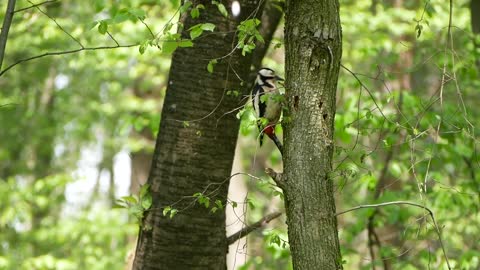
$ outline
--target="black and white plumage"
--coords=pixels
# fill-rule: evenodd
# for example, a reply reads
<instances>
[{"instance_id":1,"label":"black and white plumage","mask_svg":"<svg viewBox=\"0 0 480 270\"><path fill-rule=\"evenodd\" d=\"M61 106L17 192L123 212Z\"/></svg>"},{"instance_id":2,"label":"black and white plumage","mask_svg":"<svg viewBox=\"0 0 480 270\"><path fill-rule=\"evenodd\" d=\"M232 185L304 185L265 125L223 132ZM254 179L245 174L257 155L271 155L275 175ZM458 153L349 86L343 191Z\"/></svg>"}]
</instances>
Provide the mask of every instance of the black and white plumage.
<instances>
[{"instance_id":1,"label":"black and white plumage","mask_svg":"<svg viewBox=\"0 0 480 270\"><path fill-rule=\"evenodd\" d=\"M252 98L253 106L258 118L263 118L267 120L267 125L263 125L260 121L258 125L260 133L260 145L262 145L263 135L267 134L277 146L281 153L283 151L283 147L275 134L275 125L279 122L282 110L282 105L279 97L280 93L276 85L276 80L283 80L281 77L277 76L273 70L269 68L263 68L258 71L255 84L252 90Z\"/></svg>"}]
</instances>

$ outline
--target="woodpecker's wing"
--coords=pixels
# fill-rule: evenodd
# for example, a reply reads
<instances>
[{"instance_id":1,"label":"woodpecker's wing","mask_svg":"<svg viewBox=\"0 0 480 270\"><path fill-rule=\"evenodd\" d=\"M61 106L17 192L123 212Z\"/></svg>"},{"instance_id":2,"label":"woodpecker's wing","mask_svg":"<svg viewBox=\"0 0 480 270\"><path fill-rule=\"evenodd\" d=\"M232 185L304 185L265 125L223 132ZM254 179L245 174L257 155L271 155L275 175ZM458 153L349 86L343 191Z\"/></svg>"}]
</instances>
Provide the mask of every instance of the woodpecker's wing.
<instances>
[{"instance_id":1,"label":"woodpecker's wing","mask_svg":"<svg viewBox=\"0 0 480 270\"><path fill-rule=\"evenodd\" d=\"M264 95L264 90L262 86L256 83L252 90L252 101L254 109L256 112L258 118L262 117L265 115L266 109L266 103L261 101L261 96ZM259 138L260 146L262 145L263 141L264 134L262 125L258 121L258 128L260 132Z\"/></svg>"},{"instance_id":2,"label":"woodpecker's wing","mask_svg":"<svg viewBox=\"0 0 480 270\"><path fill-rule=\"evenodd\" d=\"M252 90L252 101L255 112L256 110L257 116L258 117L263 117L265 114L266 109L266 105L265 103L261 101L261 97L264 93L264 90L261 85L257 84L256 83L254 87Z\"/></svg>"}]
</instances>

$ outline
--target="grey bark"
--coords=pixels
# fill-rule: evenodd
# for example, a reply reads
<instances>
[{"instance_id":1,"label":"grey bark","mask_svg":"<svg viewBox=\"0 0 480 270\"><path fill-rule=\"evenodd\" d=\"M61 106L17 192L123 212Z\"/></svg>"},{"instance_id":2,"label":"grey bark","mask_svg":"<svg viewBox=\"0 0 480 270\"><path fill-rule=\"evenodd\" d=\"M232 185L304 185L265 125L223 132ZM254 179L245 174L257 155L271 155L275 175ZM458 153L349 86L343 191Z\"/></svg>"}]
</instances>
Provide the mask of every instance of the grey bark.
<instances>
[{"instance_id":1,"label":"grey bark","mask_svg":"<svg viewBox=\"0 0 480 270\"><path fill-rule=\"evenodd\" d=\"M306 270L311 269L342 269L342 265L336 220L333 184L331 175L334 144L333 140L336 90L341 56L341 30L339 14L339 2L335 0L288 0L286 4L286 24L285 35L286 57L286 88L288 108L287 120L284 124L285 136L284 173L279 183L284 191L287 217L288 232L294 269Z\"/></svg>"},{"instance_id":2,"label":"grey bark","mask_svg":"<svg viewBox=\"0 0 480 270\"><path fill-rule=\"evenodd\" d=\"M237 24L248 16L262 12L253 13L259 1L242 1L241 14L237 20L224 18L210 1L199 1L207 7L199 19L185 18L184 29L188 29L193 25L204 22L215 23L219 32L196 40L194 48L179 48L173 55L167 91L161 117L161 121L148 182L151 186L153 201L152 209L145 214L144 225L151 226L152 230L144 230L140 232L133 269L226 269L226 253L228 249L225 228L225 213L221 210L212 215L205 207L193 202L192 197L184 198L198 192L211 193L212 204L216 199L226 202L230 173L232 165L239 125L234 115L228 115L216 121L225 113L238 106L241 97L225 96L226 90L242 90L245 95L248 89L242 89L240 82L232 69L243 79L247 79L251 60L247 57L242 57L238 51L218 63L215 67L213 74L207 72L206 67L210 59L222 57L230 53ZM171 205L181 211L172 219L163 216L162 208ZM189 126L185 128L183 121L189 121ZM187 31L182 31L183 36L189 35Z\"/></svg>"}]
</instances>

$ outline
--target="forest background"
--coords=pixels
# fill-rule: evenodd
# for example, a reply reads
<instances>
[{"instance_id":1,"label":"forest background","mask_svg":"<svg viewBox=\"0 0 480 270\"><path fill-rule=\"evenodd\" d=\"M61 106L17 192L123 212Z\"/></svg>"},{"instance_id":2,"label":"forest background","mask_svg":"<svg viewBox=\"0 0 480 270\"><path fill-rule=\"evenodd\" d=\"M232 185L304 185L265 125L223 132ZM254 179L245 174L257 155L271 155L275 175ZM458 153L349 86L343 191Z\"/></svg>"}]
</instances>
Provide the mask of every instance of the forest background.
<instances>
[{"instance_id":1,"label":"forest background","mask_svg":"<svg viewBox=\"0 0 480 270\"><path fill-rule=\"evenodd\" d=\"M138 208L111 209L118 203L132 203L147 177L160 120L160 113L168 81L171 54L178 47L191 47L195 42L166 42L174 38L179 14L186 13L190 16L206 11L196 5L193 12L178 1L106 0L85 1L55 0L40 2L18 0L0 67L0 269L124 269L133 251L138 230ZM480 109L476 109L479 98L480 38L480 0L456 1L453 6L447 1L371 0L342 0L340 12L343 37L343 55L337 93L335 124L334 180L337 212L363 205L408 201L427 208L434 214L437 227L433 223L429 212L420 207L396 204L379 208L360 209L339 215L338 224L344 269L446 269L447 261L456 269L478 269L480 265L480 168L476 148ZM239 118L240 132L232 174L239 173L231 179L227 225L229 234L270 214L283 211L283 195L264 172L265 166L282 171L281 156L270 142L260 149L256 140L258 135L250 106L246 105L225 116ZM231 245L229 267L244 269L292 269L284 216L280 215L265 227L250 234L247 241ZM284 69L283 22L280 22L262 65L270 67L282 74ZM207 25L195 34L204 39L216 32L215 27ZM238 96L239 89L225 89L226 96ZM0 8L4 21L8 2L2 1ZM281 10L283 5L281 1L271 1L272 6ZM231 5L217 11L232 14ZM215 72L215 61L203 68ZM184 129L190 128L190 120L184 119Z\"/></svg>"}]
</instances>

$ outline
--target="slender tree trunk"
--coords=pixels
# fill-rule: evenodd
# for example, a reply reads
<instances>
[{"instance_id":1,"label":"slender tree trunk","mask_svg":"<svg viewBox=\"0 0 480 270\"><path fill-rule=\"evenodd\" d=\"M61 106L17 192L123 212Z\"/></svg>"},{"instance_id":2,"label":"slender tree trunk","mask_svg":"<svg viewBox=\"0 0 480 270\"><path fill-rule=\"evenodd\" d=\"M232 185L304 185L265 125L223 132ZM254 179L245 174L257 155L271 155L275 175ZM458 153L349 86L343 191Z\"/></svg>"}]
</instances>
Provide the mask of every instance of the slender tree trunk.
<instances>
[{"instance_id":1,"label":"slender tree trunk","mask_svg":"<svg viewBox=\"0 0 480 270\"><path fill-rule=\"evenodd\" d=\"M339 2L335 0L288 0L286 4L286 33L285 37L286 53L286 86L288 109L285 131L284 175L277 181L283 189L285 196L289 240L294 268L304 270L313 269L318 270L341 269L342 265L335 212L334 192L331 175L334 144L333 139L336 91L341 55L341 30L339 14Z\"/></svg>"},{"instance_id":2,"label":"slender tree trunk","mask_svg":"<svg viewBox=\"0 0 480 270\"><path fill-rule=\"evenodd\" d=\"M204 4L206 8L199 19L186 18L183 29L187 29L196 24L204 22L215 23L219 32L197 40L193 48L179 48L173 55L166 97L162 111L160 127L148 182L151 186L153 201L152 209L146 213L144 225L151 226L151 230L144 230L140 232L133 269L226 269L227 246L225 230L225 211L220 210L213 214L202 205L196 204L191 196L199 191L210 195L212 204L218 199L225 204L239 125L234 115L223 115L237 106L241 98L225 95L227 90L242 90L244 95L247 89L243 89L235 73L243 79L248 77L251 58L241 56L238 51L220 61L215 67L213 74L208 73L206 68L210 59L218 58L228 55L233 48L235 38L234 33L239 22L249 16L262 13L253 13L259 1L242 1L240 17L236 19L223 17L211 2L205 0L195 4ZM171 219L163 216L162 209L170 205L179 210L177 215ZM187 31L182 31L183 36L189 35Z\"/></svg>"},{"instance_id":3,"label":"slender tree trunk","mask_svg":"<svg viewBox=\"0 0 480 270\"><path fill-rule=\"evenodd\" d=\"M15 8L16 0L8 0L7 8L5 14L0 35L0 71L2 70L2 66L4 58L8 35L13 18Z\"/></svg>"}]
</instances>

